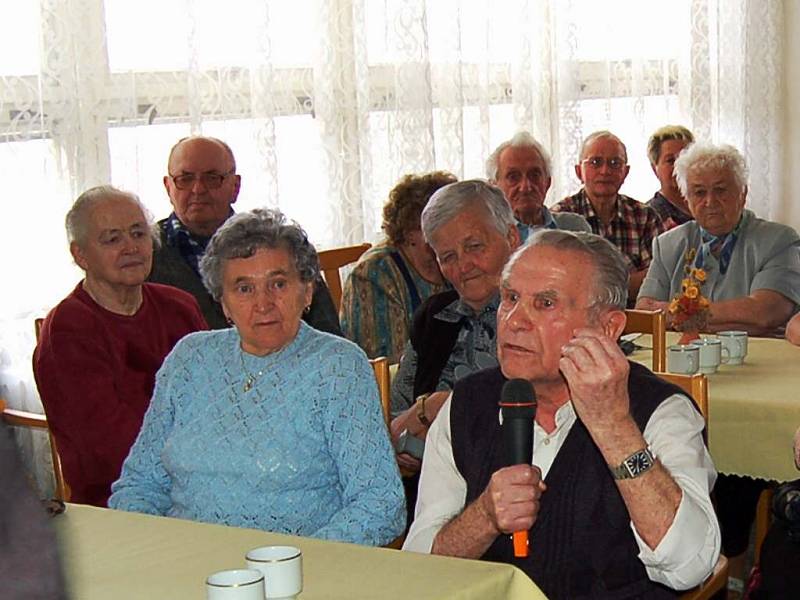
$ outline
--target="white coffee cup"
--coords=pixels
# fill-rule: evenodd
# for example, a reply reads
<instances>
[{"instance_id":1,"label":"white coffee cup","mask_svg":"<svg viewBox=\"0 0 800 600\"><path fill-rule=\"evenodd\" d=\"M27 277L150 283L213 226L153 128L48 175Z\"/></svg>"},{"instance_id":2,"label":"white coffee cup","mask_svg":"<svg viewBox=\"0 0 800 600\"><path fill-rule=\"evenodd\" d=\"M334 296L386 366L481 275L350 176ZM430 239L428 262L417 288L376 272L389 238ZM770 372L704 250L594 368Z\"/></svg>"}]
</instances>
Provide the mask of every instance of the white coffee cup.
<instances>
[{"instance_id":1,"label":"white coffee cup","mask_svg":"<svg viewBox=\"0 0 800 600\"><path fill-rule=\"evenodd\" d=\"M728 352L728 364L734 365L738 365L742 364L747 353L748 345L748 336L746 331L722 331L717 334L718 338L722 343L723 348L727 348Z\"/></svg>"},{"instance_id":2,"label":"white coffee cup","mask_svg":"<svg viewBox=\"0 0 800 600\"><path fill-rule=\"evenodd\" d=\"M259 570L264 575L265 581L266 599L271 600L288 600L293 598L303 590L302 552L299 548L290 546L266 546L250 550L246 556L246 560L248 568Z\"/></svg>"},{"instance_id":3,"label":"white coffee cup","mask_svg":"<svg viewBox=\"0 0 800 600\"><path fill-rule=\"evenodd\" d=\"M674 345L669 347L667 359L668 367L668 371L673 373L688 374L693 374L697 372L699 367L699 347L688 343L688 345Z\"/></svg>"},{"instance_id":4,"label":"white coffee cup","mask_svg":"<svg viewBox=\"0 0 800 600\"><path fill-rule=\"evenodd\" d=\"M696 345L699 349L699 372L706 374L715 373L721 363L727 363L729 359L729 353L727 347L723 347L722 343L719 339L711 338L703 338L692 341L692 345Z\"/></svg>"},{"instance_id":5,"label":"white coffee cup","mask_svg":"<svg viewBox=\"0 0 800 600\"><path fill-rule=\"evenodd\" d=\"M261 571L254 569L237 569L217 572L209 576L206 581L207 600L264 600L264 576Z\"/></svg>"}]
</instances>

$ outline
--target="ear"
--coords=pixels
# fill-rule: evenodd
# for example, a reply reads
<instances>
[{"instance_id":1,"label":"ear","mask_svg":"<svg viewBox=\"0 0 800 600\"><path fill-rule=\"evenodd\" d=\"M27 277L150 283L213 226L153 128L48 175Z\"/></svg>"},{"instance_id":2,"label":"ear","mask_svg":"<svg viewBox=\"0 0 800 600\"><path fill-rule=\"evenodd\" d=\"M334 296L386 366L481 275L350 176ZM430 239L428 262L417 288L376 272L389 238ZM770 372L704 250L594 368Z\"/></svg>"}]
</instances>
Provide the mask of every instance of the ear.
<instances>
[{"instance_id":1,"label":"ear","mask_svg":"<svg viewBox=\"0 0 800 600\"><path fill-rule=\"evenodd\" d=\"M601 318L601 326L605 334L613 340L617 340L624 330L627 319L625 312L618 309L614 309L606 312Z\"/></svg>"},{"instance_id":2,"label":"ear","mask_svg":"<svg viewBox=\"0 0 800 600\"><path fill-rule=\"evenodd\" d=\"M630 165L625 165L623 172L622 182L624 183L624 182L626 178L629 173L630 169Z\"/></svg>"},{"instance_id":3,"label":"ear","mask_svg":"<svg viewBox=\"0 0 800 600\"><path fill-rule=\"evenodd\" d=\"M550 178L549 176L546 181L544 192L545 197L551 186L552 180L551 176Z\"/></svg>"},{"instance_id":4,"label":"ear","mask_svg":"<svg viewBox=\"0 0 800 600\"><path fill-rule=\"evenodd\" d=\"M507 238L510 248L512 252L518 248L521 244L521 240L519 232L516 225L510 225L508 231Z\"/></svg>"},{"instance_id":5,"label":"ear","mask_svg":"<svg viewBox=\"0 0 800 600\"><path fill-rule=\"evenodd\" d=\"M303 305L305 309L305 307L310 307L312 303L315 286L315 282L312 281L305 284L306 290L305 288L303 300L304 299Z\"/></svg>"},{"instance_id":6,"label":"ear","mask_svg":"<svg viewBox=\"0 0 800 600\"><path fill-rule=\"evenodd\" d=\"M234 181L234 189L232 193L232 198L230 204L234 204L238 198L239 193L241 184L241 176L236 173Z\"/></svg>"},{"instance_id":7,"label":"ear","mask_svg":"<svg viewBox=\"0 0 800 600\"><path fill-rule=\"evenodd\" d=\"M87 271L88 263L84 254L82 250L77 242L74 241L70 243L69 249L74 261L82 270Z\"/></svg>"},{"instance_id":8,"label":"ear","mask_svg":"<svg viewBox=\"0 0 800 600\"><path fill-rule=\"evenodd\" d=\"M584 182L581 165L580 163L574 166L576 176L582 184Z\"/></svg>"},{"instance_id":9,"label":"ear","mask_svg":"<svg viewBox=\"0 0 800 600\"><path fill-rule=\"evenodd\" d=\"M657 165L651 162L650 165L654 175L656 175L657 178L658 176L657 169ZM673 174L673 179L674 177L674 172Z\"/></svg>"}]
</instances>

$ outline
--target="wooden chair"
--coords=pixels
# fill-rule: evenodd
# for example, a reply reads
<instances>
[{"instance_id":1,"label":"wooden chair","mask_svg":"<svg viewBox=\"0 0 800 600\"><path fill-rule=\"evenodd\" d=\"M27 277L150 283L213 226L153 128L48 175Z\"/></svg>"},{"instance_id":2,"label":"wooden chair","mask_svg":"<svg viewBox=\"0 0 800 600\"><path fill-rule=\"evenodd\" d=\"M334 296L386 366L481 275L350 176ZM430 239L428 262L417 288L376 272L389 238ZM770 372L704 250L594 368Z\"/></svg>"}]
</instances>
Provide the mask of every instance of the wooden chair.
<instances>
[{"instance_id":1,"label":"wooden chair","mask_svg":"<svg viewBox=\"0 0 800 600\"><path fill-rule=\"evenodd\" d=\"M356 262L372 245L368 243L358 245L343 247L322 251L318 253L321 270L334 302L337 312L339 311L341 303L342 291L342 284L339 269L344 266Z\"/></svg>"},{"instance_id":2,"label":"wooden chair","mask_svg":"<svg viewBox=\"0 0 800 600\"><path fill-rule=\"evenodd\" d=\"M709 398L707 378L704 374L686 375L660 372L656 374L663 379L677 385L693 398L707 423L709 411ZM728 562L725 555L721 555L711 575L703 584L681 595L681 600L708 600L727 586L728 574Z\"/></svg>"},{"instance_id":3,"label":"wooden chair","mask_svg":"<svg viewBox=\"0 0 800 600\"><path fill-rule=\"evenodd\" d=\"M664 311L650 311L631 309L625 311L627 319L623 334L634 333L646 333L652 335L653 357L652 370L655 372L662 372L666 371L666 317Z\"/></svg>"},{"instance_id":4,"label":"wooden chair","mask_svg":"<svg viewBox=\"0 0 800 600\"><path fill-rule=\"evenodd\" d=\"M379 390L381 403L385 421L388 430L391 418L390 415L390 372L388 358L384 357L377 357L369 361L374 371ZM384 546L386 548L401 550L405 539L405 533Z\"/></svg>"},{"instance_id":5,"label":"wooden chair","mask_svg":"<svg viewBox=\"0 0 800 600\"><path fill-rule=\"evenodd\" d=\"M388 428L391 420L390 413L390 373L388 357L377 357L369 361L373 369L378 386L383 413L385 422Z\"/></svg>"},{"instance_id":6,"label":"wooden chair","mask_svg":"<svg viewBox=\"0 0 800 600\"><path fill-rule=\"evenodd\" d=\"M53 466L53 470L56 487L55 492L55 499L63 501L69 501L70 497L70 492L63 475L62 467L55 440L49 428L45 415L23 411L7 408L4 400L0 399L0 408L2 411L2 419L8 426L42 430L48 432Z\"/></svg>"}]
</instances>

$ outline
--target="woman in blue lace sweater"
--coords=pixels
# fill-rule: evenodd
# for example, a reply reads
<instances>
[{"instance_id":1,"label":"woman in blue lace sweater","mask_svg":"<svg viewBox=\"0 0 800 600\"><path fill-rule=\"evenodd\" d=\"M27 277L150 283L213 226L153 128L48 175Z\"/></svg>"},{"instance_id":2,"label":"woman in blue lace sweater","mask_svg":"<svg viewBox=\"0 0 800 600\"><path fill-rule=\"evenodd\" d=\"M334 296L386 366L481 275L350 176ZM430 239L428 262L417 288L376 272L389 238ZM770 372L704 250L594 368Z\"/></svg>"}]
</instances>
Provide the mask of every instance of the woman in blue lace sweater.
<instances>
[{"instance_id":1,"label":"woman in blue lace sweater","mask_svg":"<svg viewBox=\"0 0 800 600\"><path fill-rule=\"evenodd\" d=\"M205 284L235 327L189 335L178 343L157 374L154 395L139 436L123 466L121 477L113 486L109 506L118 509L372 545L387 544L403 531L405 524L404 494L380 408L376 381L365 355L355 344L314 329L301 322L302 311L311 303L312 285L319 269L315 250L300 227L288 223L278 211L256 210L231 217L215 234L200 265Z\"/></svg>"}]
</instances>

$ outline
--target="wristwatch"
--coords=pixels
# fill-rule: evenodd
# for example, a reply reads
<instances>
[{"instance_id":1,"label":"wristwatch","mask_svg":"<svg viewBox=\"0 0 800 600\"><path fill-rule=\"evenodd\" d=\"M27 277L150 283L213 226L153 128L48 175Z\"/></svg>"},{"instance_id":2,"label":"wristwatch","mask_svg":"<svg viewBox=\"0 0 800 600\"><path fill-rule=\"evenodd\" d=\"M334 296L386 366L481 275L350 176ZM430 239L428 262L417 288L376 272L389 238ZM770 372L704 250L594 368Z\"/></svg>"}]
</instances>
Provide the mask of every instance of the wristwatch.
<instances>
[{"instance_id":1,"label":"wristwatch","mask_svg":"<svg viewBox=\"0 0 800 600\"><path fill-rule=\"evenodd\" d=\"M655 463L656 457L648 446L635 452L629 456L618 466L614 466L608 465L615 480L635 479L645 473L653 467Z\"/></svg>"},{"instance_id":2,"label":"wristwatch","mask_svg":"<svg viewBox=\"0 0 800 600\"><path fill-rule=\"evenodd\" d=\"M431 394L429 393L425 393L417 397L415 402L416 408L416 415L421 424L426 427L430 427L431 423L430 419L426 416L425 411L425 402Z\"/></svg>"}]
</instances>

